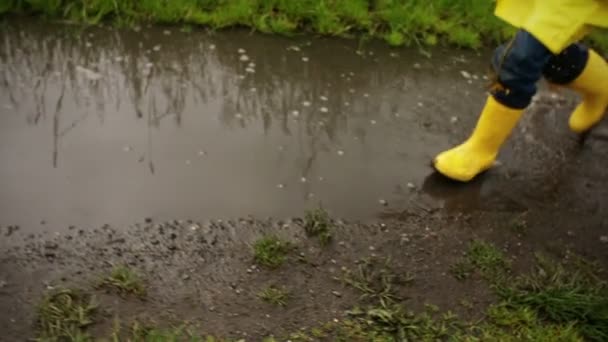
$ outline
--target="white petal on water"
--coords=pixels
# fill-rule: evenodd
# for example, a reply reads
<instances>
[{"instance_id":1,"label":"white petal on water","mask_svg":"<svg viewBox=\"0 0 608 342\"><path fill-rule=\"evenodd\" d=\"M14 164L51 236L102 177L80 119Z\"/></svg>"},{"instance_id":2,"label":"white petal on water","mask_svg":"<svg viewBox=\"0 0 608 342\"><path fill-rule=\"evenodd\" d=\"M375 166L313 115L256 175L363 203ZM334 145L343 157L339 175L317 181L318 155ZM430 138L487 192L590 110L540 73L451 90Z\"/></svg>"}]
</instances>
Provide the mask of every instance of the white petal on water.
<instances>
[{"instance_id":1,"label":"white petal on water","mask_svg":"<svg viewBox=\"0 0 608 342\"><path fill-rule=\"evenodd\" d=\"M156 45L153 47L153 51L157 52L161 50L161 45Z\"/></svg>"},{"instance_id":2,"label":"white petal on water","mask_svg":"<svg viewBox=\"0 0 608 342\"><path fill-rule=\"evenodd\" d=\"M277 188L282 189L285 187L283 184L277 184Z\"/></svg>"},{"instance_id":3,"label":"white petal on water","mask_svg":"<svg viewBox=\"0 0 608 342\"><path fill-rule=\"evenodd\" d=\"M98 80L102 78L102 75L90 69L80 66L76 66L76 71L83 74L87 79L94 81Z\"/></svg>"},{"instance_id":4,"label":"white petal on water","mask_svg":"<svg viewBox=\"0 0 608 342\"><path fill-rule=\"evenodd\" d=\"M198 153L199 157L200 155L201 157L206 155L207 154L204 150L200 150Z\"/></svg>"},{"instance_id":5,"label":"white petal on water","mask_svg":"<svg viewBox=\"0 0 608 342\"><path fill-rule=\"evenodd\" d=\"M256 65L254 62L250 62L248 65L248 67L253 68L257 67L256 66Z\"/></svg>"},{"instance_id":6,"label":"white petal on water","mask_svg":"<svg viewBox=\"0 0 608 342\"><path fill-rule=\"evenodd\" d=\"M245 71L249 73L255 73L255 69L253 68L246 68Z\"/></svg>"},{"instance_id":7,"label":"white petal on water","mask_svg":"<svg viewBox=\"0 0 608 342\"><path fill-rule=\"evenodd\" d=\"M237 76L239 80L240 78L241 80L245 79L245 75L239 75Z\"/></svg>"},{"instance_id":8,"label":"white petal on water","mask_svg":"<svg viewBox=\"0 0 608 342\"><path fill-rule=\"evenodd\" d=\"M296 46L290 46L286 49L288 50L295 51L295 52L299 52L301 50L300 47Z\"/></svg>"},{"instance_id":9,"label":"white petal on water","mask_svg":"<svg viewBox=\"0 0 608 342\"><path fill-rule=\"evenodd\" d=\"M298 110L293 110L291 113L293 117L298 117L300 113L299 112Z\"/></svg>"},{"instance_id":10,"label":"white petal on water","mask_svg":"<svg viewBox=\"0 0 608 342\"><path fill-rule=\"evenodd\" d=\"M468 84L472 84L473 82L473 81L469 79L467 82Z\"/></svg>"},{"instance_id":11,"label":"white petal on water","mask_svg":"<svg viewBox=\"0 0 608 342\"><path fill-rule=\"evenodd\" d=\"M306 177L301 177L300 180L301 183L306 183L307 181Z\"/></svg>"},{"instance_id":12,"label":"white petal on water","mask_svg":"<svg viewBox=\"0 0 608 342\"><path fill-rule=\"evenodd\" d=\"M153 63L149 62L145 64L145 67L147 68L151 68L155 65Z\"/></svg>"},{"instance_id":13,"label":"white petal on water","mask_svg":"<svg viewBox=\"0 0 608 342\"><path fill-rule=\"evenodd\" d=\"M342 156L346 153L342 150L338 150L337 153L339 156Z\"/></svg>"},{"instance_id":14,"label":"white petal on water","mask_svg":"<svg viewBox=\"0 0 608 342\"><path fill-rule=\"evenodd\" d=\"M461 70L463 71L460 71L461 74L464 78L469 79L471 78L470 72L469 74L467 71Z\"/></svg>"},{"instance_id":15,"label":"white petal on water","mask_svg":"<svg viewBox=\"0 0 608 342\"><path fill-rule=\"evenodd\" d=\"M211 50L215 50L216 46L214 44L210 44L212 45L209 45L209 49Z\"/></svg>"},{"instance_id":16,"label":"white petal on water","mask_svg":"<svg viewBox=\"0 0 608 342\"><path fill-rule=\"evenodd\" d=\"M243 119L243 115L241 113L237 113L236 115L235 113L235 118L240 119L238 120Z\"/></svg>"},{"instance_id":17,"label":"white petal on water","mask_svg":"<svg viewBox=\"0 0 608 342\"><path fill-rule=\"evenodd\" d=\"M251 90L249 91L253 92L257 92L257 88L255 87L253 87L249 89Z\"/></svg>"},{"instance_id":18,"label":"white petal on water","mask_svg":"<svg viewBox=\"0 0 608 342\"><path fill-rule=\"evenodd\" d=\"M87 42L86 41L85 46L88 48L92 47L92 43L91 42Z\"/></svg>"},{"instance_id":19,"label":"white petal on water","mask_svg":"<svg viewBox=\"0 0 608 342\"><path fill-rule=\"evenodd\" d=\"M484 80L489 80L488 76L487 75L483 75L482 78Z\"/></svg>"},{"instance_id":20,"label":"white petal on water","mask_svg":"<svg viewBox=\"0 0 608 342\"><path fill-rule=\"evenodd\" d=\"M474 80L478 80L480 78L475 74L473 74L472 77Z\"/></svg>"},{"instance_id":21,"label":"white petal on water","mask_svg":"<svg viewBox=\"0 0 608 342\"><path fill-rule=\"evenodd\" d=\"M307 101L303 101L302 104L304 107L309 107L311 106L311 102Z\"/></svg>"},{"instance_id":22,"label":"white petal on water","mask_svg":"<svg viewBox=\"0 0 608 342\"><path fill-rule=\"evenodd\" d=\"M346 101L348 102L344 102L344 106L350 106L350 102Z\"/></svg>"},{"instance_id":23,"label":"white petal on water","mask_svg":"<svg viewBox=\"0 0 608 342\"><path fill-rule=\"evenodd\" d=\"M330 110L326 107L321 107L320 110L321 112L326 113Z\"/></svg>"},{"instance_id":24,"label":"white petal on water","mask_svg":"<svg viewBox=\"0 0 608 342\"><path fill-rule=\"evenodd\" d=\"M419 102L417 103L418 107L422 107L420 108L424 107L424 104L422 102Z\"/></svg>"},{"instance_id":25,"label":"white petal on water","mask_svg":"<svg viewBox=\"0 0 608 342\"><path fill-rule=\"evenodd\" d=\"M167 35L171 35L171 31L169 30L165 30L164 29L163 34L169 36Z\"/></svg>"},{"instance_id":26,"label":"white petal on water","mask_svg":"<svg viewBox=\"0 0 608 342\"><path fill-rule=\"evenodd\" d=\"M324 176L323 178L322 176L318 178L320 182L324 181Z\"/></svg>"},{"instance_id":27,"label":"white petal on water","mask_svg":"<svg viewBox=\"0 0 608 342\"><path fill-rule=\"evenodd\" d=\"M328 101L328 98L325 96L320 96L320 100L324 101Z\"/></svg>"},{"instance_id":28,"label":"white petal on water","mask_svg":"<svg viewBox=\"0 0 608 342\"><path fill-rule=\"evenodd\" d=\"M411 182L408 182L407 185L407 187L411 189L415 189L416 186Z\"/></svg>"},{"instance_id":29,"label":"white petal on water","mask_svg":"<svg viewBox=\"0 0 608 342\"><path fill-rule=\"evenodd\" d=\"M241 48L240 48L237 50L239 54L245 54L246 52L246 50Z\"/></svg>"},{"instance_id":30,"label":"white petal on water","mask_svg":"<svg viewBox=\"0 0 608 342\"><path fill-rule=\"evenodd\" d=\"M355 89L351 89L353 88L349 89L350 94L351 93L355 93Z\"/></svg>"},{"instance_id":31,"label":"white petal on water","mask_svg":"<svg viewBox=\"0 0 608 342\"><path fill-rule=\"evenodd\" d=\"M186 160L185 163L187 165L191 165L191 161L190 160Z\"/></svg>"},{"instance_id":32,"label":"white petal on water","mask_svg":"<svg viewBox=\"0 0 608 342\"><path fill-rule=\"evenodd\" d=\"M413 67L416 69L420 69L421 67L422 66L418 63L414 63L416 64L413 64Z\"/></svg>"},{"instance_id":33,"label":"white petal on water","mask_svg":"<svg viewBox=\"0 0 608 342\"><path fill-rule=\"evenodd\" d=\"M373 126L374 125L377 123L376 120L370 120L370 122Z\"/></svg>"},{"instance_id":34,"label":"white petal on water","mask_svg":"<svg viewBox=\"0 0 608 342\"><path fill-rule=\"evenodd\" d=\"M309 58L305 56L300 59L304 62L308 62L309 60Z\"/></svg>"},{"instance_id":35,"label":"white petal on water","mask_svg":"<svg viewBox=\"0 0 608 342\"><path fill-rule=\"evenodd\" d=\"M455 123L459 121L458 117L454 116L452 116L450 120L453 125Z\"/></svg>"},{"instance_id":36,"label":"white petal on water","mask_svg":"<svg viewBox=\"0 0 608 342\"><path fill-rule=\"evenodd\" d=\"M124 57L118 56L113 59L117 62L121 62L125 59L123 58Z\"/></svg>"},{"instance_id":37,"label":"white petal on water","mask_svg":"<svg viewBox=\"0 0 608 342\"><path fill-rule=\"evenodd\" d=\"M124 146L123 149L124 152L130 152L132 150L131 146Z\"/></svg>"},{"instance_id":38,"label":"white petal on water","mask_svg":"<svg viewBox=\"0 0 608 342\"><path fill-rule=\"evenodd\" d=\"M351 71L350 73L349 71L349 75L352 77L355 76L355 73Z\"/></svg>"},{"instance_id":39,"label":"white petal on water","mask_svg":"<svg viewBox=\"0 0 608 342\"><path fill-rule=\"evenodd\" d=\"M241 60L239 61L246 62L250 60L250 59L247 55L243 54L244 55L241 55L239 59Z\"/></svg>"},{"instance_id":40,"label":"white petal on water","mask_svg":"<svg viewBox=\"0 0 608 342\"><path fill-rule=\"evenodd\" d=\"M368 98L369 96L369 94L368 93L364 93L363 96L363 97Z\"/></svg>"},{"instance_id":41,"label":"white petal on water","mask_svg":"<svg viewBox=\"0 0 608 342\"><path fill-rule=\"evenodd\" d=\"M391 52L389 55L390 57L395 58L399 57L399 54L397 53Z\"/></svg>"}]
</instances>

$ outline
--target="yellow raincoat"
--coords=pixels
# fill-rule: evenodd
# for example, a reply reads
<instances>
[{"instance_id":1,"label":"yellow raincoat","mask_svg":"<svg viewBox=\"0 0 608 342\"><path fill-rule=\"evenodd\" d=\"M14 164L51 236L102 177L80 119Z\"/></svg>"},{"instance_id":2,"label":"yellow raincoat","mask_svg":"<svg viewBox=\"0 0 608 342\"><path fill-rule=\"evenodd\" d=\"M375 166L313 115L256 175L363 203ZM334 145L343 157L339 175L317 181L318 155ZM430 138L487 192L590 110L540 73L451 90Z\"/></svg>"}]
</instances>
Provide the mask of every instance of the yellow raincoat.
<instances>
[{"instance_id":1,"label":"yellow raincoat","mask_svg":"<svg viewBox=\"0 0 608 342\"><path fill-rule=\"evenodd\" d=\"M580 39L589 32L590 28L594 26L601 27L608 27L608 0L497 0L495 15L514 26L526 30L534 36L556 55L569 45Z\"/></svg>"}]
</instances>

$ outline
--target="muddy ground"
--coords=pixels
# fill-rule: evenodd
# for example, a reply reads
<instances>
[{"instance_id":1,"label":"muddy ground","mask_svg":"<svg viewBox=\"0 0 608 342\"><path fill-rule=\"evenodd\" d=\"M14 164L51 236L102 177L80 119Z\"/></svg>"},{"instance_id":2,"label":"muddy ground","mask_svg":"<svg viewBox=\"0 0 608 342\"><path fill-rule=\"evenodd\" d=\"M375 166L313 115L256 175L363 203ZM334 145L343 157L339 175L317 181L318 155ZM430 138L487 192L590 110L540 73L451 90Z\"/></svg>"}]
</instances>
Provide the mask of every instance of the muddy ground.
<instances>
[{"instance_id":1,"label":"muddy ground","mask_svg":"<svg viewBox=\"0 0 608 342\"><path fill-rule=\"evenodd\" d=\"M469 320L483 315L484 308L495 299L486 282L476 277L459 282L449 270L473 239L481 239L501 248L513 262L515 273L529 270L536 251L561 258L570 251L606 266L608 262L608 126L601 124L583 143L566 129L567 116L577 100L572 94L543 89L500 156L502 164L468 185L450 183L433 173L428 164L434 153L463 139L473 125L484 96L486 53L469 53L453 50L389 50L371 43L360 47L348 41L312 39L297 41L237 32L211 33L145 28L137 32L17 23L3 29L0 44L0 159L0 229L0 328L2 341L21 341L36 335L36 307L45 293L59 287L79 287L96 294L103 310L91 332L106 337L115 319L149 321L161 326L187 321L195 323L198 332L255 341L269 335L283 337L298 330L345 318L345 311L360 303L360 292L341 281L345 269L355 269L362 259L389 259L394 273L414 280L397 286L401 304L418 312L429 302ZM145 300L117 296L94 285L116 265L126 264L144 276L148 293ZM275 234L294 243L287 262L274 271L255 264L251 244L266 234ZM303 212L321 205L337 220L333 241L324 247L303 233ZM292 295L286 307L275 307L260 300L257 294L268 285L284 286ZM461 305L463 299L474 304L472 308Z\"/></svg>"}]
</instances>

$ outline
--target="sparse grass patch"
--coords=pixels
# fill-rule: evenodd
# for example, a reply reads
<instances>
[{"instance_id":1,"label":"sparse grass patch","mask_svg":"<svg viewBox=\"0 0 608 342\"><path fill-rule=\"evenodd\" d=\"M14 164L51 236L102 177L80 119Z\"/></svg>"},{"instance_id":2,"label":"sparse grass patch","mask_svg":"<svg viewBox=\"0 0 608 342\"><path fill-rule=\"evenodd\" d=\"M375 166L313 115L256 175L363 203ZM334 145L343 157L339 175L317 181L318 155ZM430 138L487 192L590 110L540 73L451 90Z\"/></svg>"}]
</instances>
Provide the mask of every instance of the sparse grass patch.
<instances>
[{"instance_id":1,"label":"sparse grass patch","mask_svg":"<svg viewBox=\"0 0 608 342\"><path fill-rule=\"evenodd\" d=\"M276 236L270 235L271 236L266 236L256 241L253 246L254 252L254 260L259 264L271 268L277 268L285 262L288 253L291 248L291 243L282 240Z\"/></svg>"},{"instance_id":2,"label":"sparse grass patch","mask_svg":"<svg viewBox=\"0 0 608 342\"><path fill-rule=\"evenodd\" d=\"M269 286L264 289L258 293L258 297L262 300L270 304L278 306L286 306L289 298L289 292L283 289L278 288L273 286Z\"/></svg>"},{"instance_id":3,"label":"sparse grass patch","mask_svg":"<svg viewBox=\"0 0 608 342\"><path fill-rule=\"evenodd\" d=\"M38 308L38 341L50 342L61 341L79 342L92 341L92 339L86 331L86 328L93 323L93 316L98 308L92 296L79 290L66 289L62 289L46 295Z\"/></svg>"},{"instance_id":4,"label":"sparse grass patch","mask_svg":"<svg viewBox=\"0 0 608 342\"><path fill-rule=\"evenodd\" d=\"M320 244L324 246L330 243L332 236L332 231L334 228L334 224L327 211L321 208L317 209L306 212L304 224L304 228L307 236L312 237L318 237Z\"/></svg>"},{"instance_id":5,"label":"sparse grass patch","mask_svg":"<svg viewBox=\"0 0 608 342\"><path fill-rule=\"evenodd\" d=\"M379 302L383 306L387 306L400 299L396 291L396 286L401 285L405 285L413 281L413 277L408 274L400 275L393 271L390 266L390 259L379 260L371 258L362 260L358 265L355 271L345 269L343 276L343 282L362 292L362 299L368 299Z\"/></svg>"},{"instance_id":6,"label":"sparse grass patch","mask_svg":"<svg viewBox=\"0 0 608 342\"><path fill-rule=\"evenodd\" d=\"M145 297L146 291L143 281L140 276L131 269L125 266L115 266L112 270L110 274L102 281L101 286L104 287L117 290L118 293L122 295L132 294L141 297Z\"/></svg>"},{"instance_id":7,"label":"sparse grass patch","mask_svg":"<svg viewBox=\"0 0 608 342\"><path fill-rule=\"evenodd\" d=\"M457 279L463 280L469 277L472 273L477 272L485 279L494 282L498 282L505 278L510 271L510 263L502 252L492 245L483 241L475 240L469 246L465 256L459 260L452 266L450 270Z\"/></svg>"}]
</instances>

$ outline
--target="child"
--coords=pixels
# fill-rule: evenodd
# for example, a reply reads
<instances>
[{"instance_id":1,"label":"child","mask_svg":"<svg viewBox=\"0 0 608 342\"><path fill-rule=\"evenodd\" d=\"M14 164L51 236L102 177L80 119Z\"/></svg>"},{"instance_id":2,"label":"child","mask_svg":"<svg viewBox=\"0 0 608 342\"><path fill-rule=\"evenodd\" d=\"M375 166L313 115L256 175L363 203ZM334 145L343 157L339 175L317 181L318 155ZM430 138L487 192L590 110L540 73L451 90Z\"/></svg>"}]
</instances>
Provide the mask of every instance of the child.
<instances>
[{"instance_id":1,"label":"child","mask_svg":"<svg viewBox=\"0 0 608 342\"><path fill-rule=\"evenodd\" d=\"M497 84L492 89L472 135L462 144L438 155L433 163L437 171L447 177L458 181L467 182L493 165L501 146L508 137L536 92L536 83L543 75L548 82L576 90L584 99L570 116L569 123L571 130L577 133L587 132L603 118L608 104L608 65L602 57L592 50L576 42L588 33L591 26L608 27L608 0L497 0L495 15L520 29L511 42L498 48L491 63L497 77Z\"/></svg>"}]
</instances>

